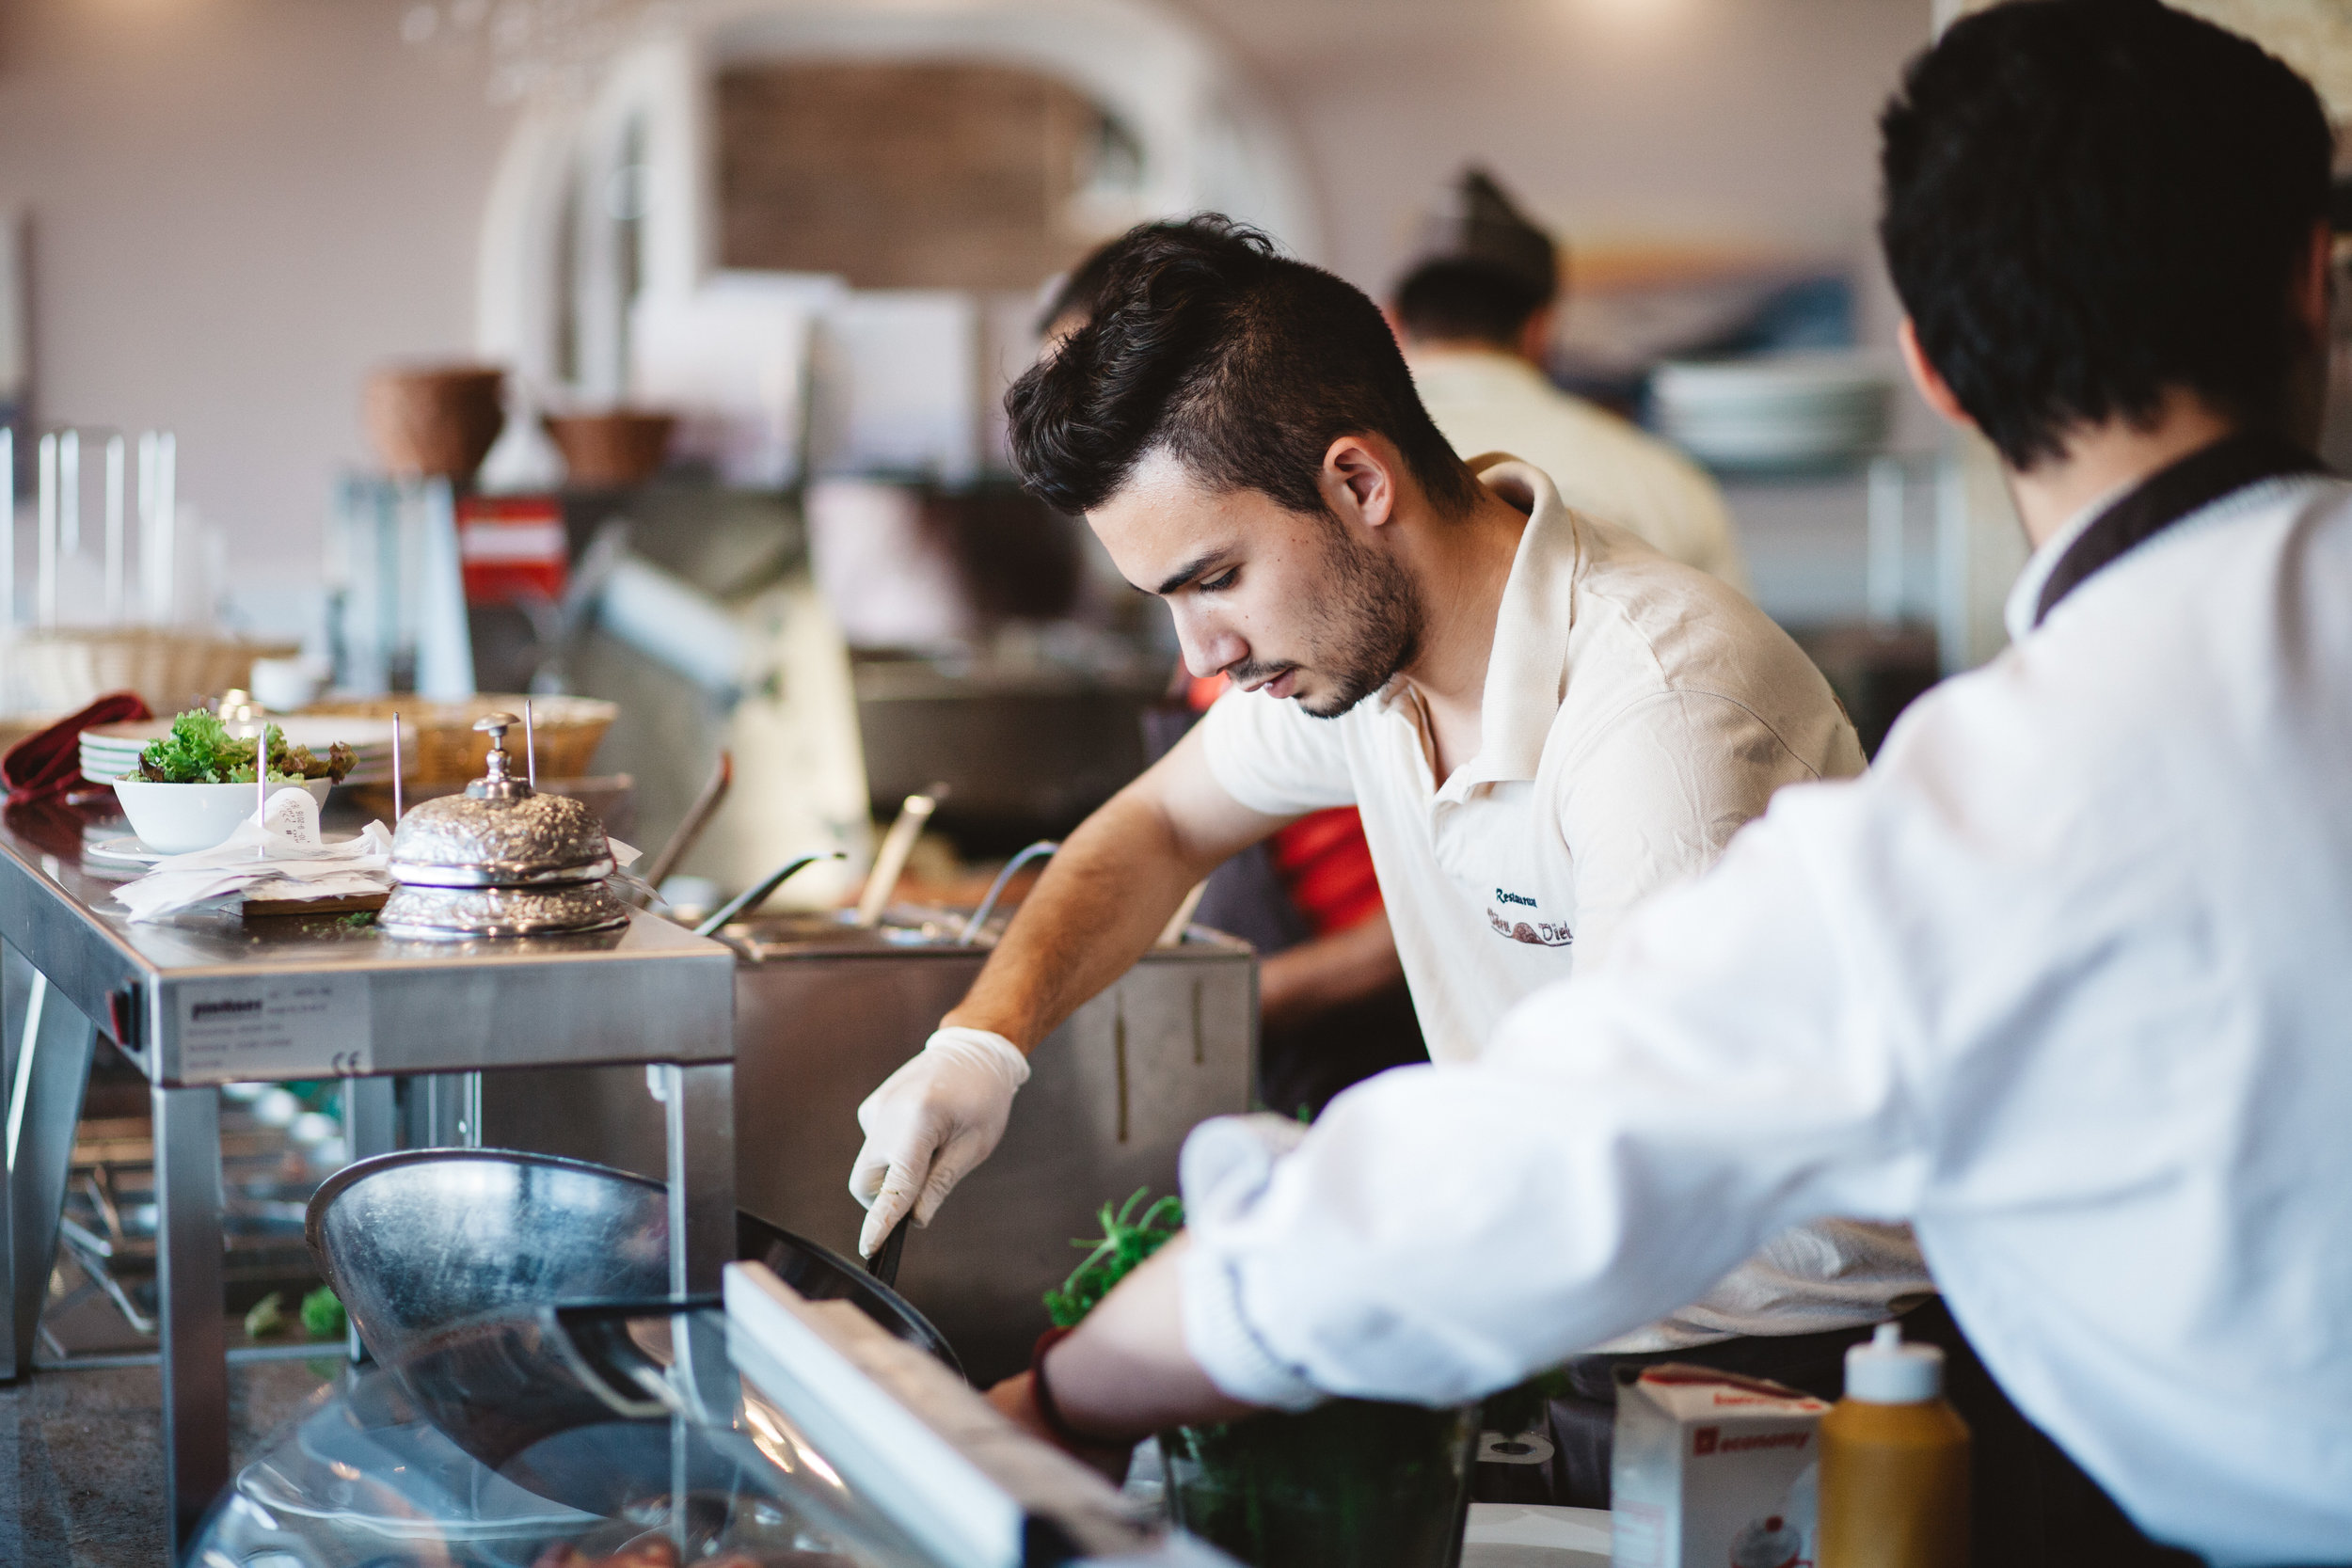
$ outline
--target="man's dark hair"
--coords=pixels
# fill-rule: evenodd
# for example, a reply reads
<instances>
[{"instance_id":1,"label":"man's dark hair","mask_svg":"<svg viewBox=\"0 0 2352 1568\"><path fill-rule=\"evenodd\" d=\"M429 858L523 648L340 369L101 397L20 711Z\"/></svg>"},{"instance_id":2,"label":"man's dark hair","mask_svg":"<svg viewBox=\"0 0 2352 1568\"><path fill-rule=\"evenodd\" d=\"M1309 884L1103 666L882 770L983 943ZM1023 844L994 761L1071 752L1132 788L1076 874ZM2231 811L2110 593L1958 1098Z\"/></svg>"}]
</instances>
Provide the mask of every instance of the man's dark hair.
<instances>
[{"instance_id":1,"label":"man's dark hair","mask_svg":"<svg viewBox=\"0 0 2352 1568\"><path fill-rule=\"evenodd\" d=\"M1015 467L1031 492L1066 512L1087 512L1119 491L1143 455L1165 448L1199 481L1218 491L1259 491L1295 514L1328 515L1318 478L1329 444L1342 436L1377 434L1392 442L1435 506L1453 514L1472 503L1476 482L1428 417L1388 326L1371 299L1333 275L1279 255L1265 234L1211 214L1180 223L1139 226L1112 246L1095 309L1089 323L1018 379L1007 395Z\"/></svg>"},{"instance_id":2,"label":"man's dark hair","mask_svg":"<svg viewBox=\"0 0 2352 1568\"><path fill-rule=\"evenodd\" d=\"M2185 387L2246 427L2277 428L2285 420L2297 361L2313 348L2293 305L2292 284L2328 210L2331 135L2312 87L2251 41L2150 0L2014 0L1955 23L1937 44L1914 61L1882 118L1884 207L1880 232L1893 279L1926 355L1970 416L2015 468L2060 455L2069 428L2113 420L2153 420L2169 388Z\"/></svg>"},{"instance_id":3,"label":"man's dark hair","mask_svg":"<svg viewBox=\"0 0 2352 1568\"><path fill-rule=\"evenodd\" d=\"M1068 318L1084 321L1091 318L1099 306L1114 257L1133 233L1147 230L1174 230L1184 229L1185 220L1165 220L1145 224L1126 236L1100 245L1078 262L1061 279L1035 322L1035 330L1041 336Z\"/></svg>"},{"instance_id":4,"label":"man's dark hair","mask_svg":"<svg viewBox=\"0 0 2352 1568\"><path fill-rule=\"evenodd\" d=\"M1473 341L1514 349L1527 322L1550 302L1551 293L1522 273L1483 261L1444 258L1427 261L1409 272L1394 292L1393 309L1405 330L1415 341Z\"/></svg>"}]
</instances>

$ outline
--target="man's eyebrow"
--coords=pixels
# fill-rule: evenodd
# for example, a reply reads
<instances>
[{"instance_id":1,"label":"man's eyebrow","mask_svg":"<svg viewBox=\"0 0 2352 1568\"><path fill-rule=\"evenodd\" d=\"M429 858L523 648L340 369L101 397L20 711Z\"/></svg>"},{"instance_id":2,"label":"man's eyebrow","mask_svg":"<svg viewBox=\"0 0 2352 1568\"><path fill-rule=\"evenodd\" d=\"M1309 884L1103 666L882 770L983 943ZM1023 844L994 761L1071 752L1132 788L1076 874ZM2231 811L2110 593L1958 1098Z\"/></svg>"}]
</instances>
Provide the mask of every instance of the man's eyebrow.
<instances>
[{"instance_id":1,"label":"man's eyebrow","mask_svg":"<svg viewBox=\"0 0 2352 1568\"><path fill-rule=\"evenodd\" d=\"M1208 571L1218 560L1223 552L1219 550L1212 550L1193 559L1178 568L1152 592L1164 598Z\"/></svg>"}]
</instances>

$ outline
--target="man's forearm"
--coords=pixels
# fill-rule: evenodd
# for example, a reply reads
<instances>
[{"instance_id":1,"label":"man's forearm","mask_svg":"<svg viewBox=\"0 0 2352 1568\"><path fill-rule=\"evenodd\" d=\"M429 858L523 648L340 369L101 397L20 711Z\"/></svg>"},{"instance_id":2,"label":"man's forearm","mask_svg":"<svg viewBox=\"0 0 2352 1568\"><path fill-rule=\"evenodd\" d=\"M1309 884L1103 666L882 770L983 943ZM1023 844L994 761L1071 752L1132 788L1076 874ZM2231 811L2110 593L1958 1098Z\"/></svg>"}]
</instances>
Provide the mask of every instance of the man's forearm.
<instances>
[{"instance_id":1,"label":"man's forearm","mask_svg":"<svg viewBox=\"0 0 2352 1568\"><path fill-rule=\"evenodd\" d=\"M1189 1241L1180 1236L1120 1284L1048 1357L1047 1372L1056 1403L1067 1423L1082 1434L1129 1442L1167 1427L1231 1420L1256 1409L1223 1394L1188 1354L1183 1332L1179 1263Z\"/></svg>"},{"instance_id":2,"label":"man's forearm","mask_svg":"<svg viewBox=\"0 0 2352 1568\"><path fill-rule=\"evenodd\" d=\"M1294 1026L1329 1008L1367 999L1403 982L1404 974L1385 909L1355 926L1310 941L1267 958L1261 965L1260 996L1262 1021L1269 1030Z\"/></svg>"},{"instance_id":3,"label":"man's forearm","mask_svg":"<svg viewBox=\"0 0 2352 1568\"><path fill-rule=\"evenodd\" d=\"M1184 856L1156 805L1122 795L1102 808L1069 836L1015 915L965 998L944 1019L945 1023L992 1030L1028 1052L1086 1000L1121 974L1151 944L1194 882L1207 872Z\"/></svg>"}]
</instances>

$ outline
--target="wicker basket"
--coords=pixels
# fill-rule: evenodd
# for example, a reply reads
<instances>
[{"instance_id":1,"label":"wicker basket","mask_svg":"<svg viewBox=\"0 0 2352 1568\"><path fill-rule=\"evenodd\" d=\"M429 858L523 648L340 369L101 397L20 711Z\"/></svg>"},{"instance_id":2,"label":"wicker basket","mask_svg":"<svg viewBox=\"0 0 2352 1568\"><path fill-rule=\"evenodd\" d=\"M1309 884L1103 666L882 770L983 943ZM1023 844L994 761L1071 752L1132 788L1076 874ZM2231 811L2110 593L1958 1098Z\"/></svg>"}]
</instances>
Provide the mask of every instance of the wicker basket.
<instances>
[{"instance_id":1,"label":"wicker basket","mask_svg":"<svg viewBox=\"0 0 2352 1568\"><path fill-rule=\"evenodd\" d=\"M308 714L388 719L397 712L402 718L403 773L409 784L462 784L482 776L489 748L489 736L471 727L478 719L498 711L522 714L526 699L531 703L537 772L549 779L576 779L588 775L590 759L620 711L613 702L573 696L525 697L517 694L486 694L461 703L435 704L412 696L324 701L303 710ZM523 737L519 728L505 738L519 769L522 760Z\"/></svg>"},{"instance_id":2,"label":"wicker basket","mask_svg":"<svg viewBox=\"0 0 2352 1568\"><path fill-rule=\"evenodd\" d=\"M294 644L257 643L167 630L128 628L55 629L26 632L9 649L18 703L28 710L70 713L110 690L132 689L158 715L170 715L230 689L246 686L255 658L292 657L300 651Z\"/></svg>"}]
</instances>

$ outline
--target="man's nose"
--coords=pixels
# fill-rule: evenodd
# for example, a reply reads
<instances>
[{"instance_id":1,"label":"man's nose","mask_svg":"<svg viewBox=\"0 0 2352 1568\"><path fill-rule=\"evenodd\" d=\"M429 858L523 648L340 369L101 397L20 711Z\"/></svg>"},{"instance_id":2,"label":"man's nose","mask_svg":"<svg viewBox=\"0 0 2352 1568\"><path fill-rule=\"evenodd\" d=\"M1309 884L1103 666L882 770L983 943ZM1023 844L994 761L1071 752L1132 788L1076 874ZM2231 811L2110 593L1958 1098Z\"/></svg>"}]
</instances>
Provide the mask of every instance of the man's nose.
<instances>
[{"instance_id":1,"label":"man's nose","mask_svg":"<svg viewBox=\"0 0 2352 1568\"><path fill-rule=\"evenodd\" d=\"M1248 657L1248 641L1231 629L1217 626L1212 618L1182 607L1173 607L1173 616L1182 654L1188 672L1197 678L1216 674Z\"/></svg>"}]
</instances>

